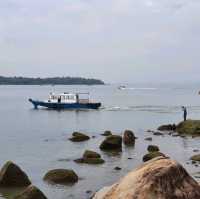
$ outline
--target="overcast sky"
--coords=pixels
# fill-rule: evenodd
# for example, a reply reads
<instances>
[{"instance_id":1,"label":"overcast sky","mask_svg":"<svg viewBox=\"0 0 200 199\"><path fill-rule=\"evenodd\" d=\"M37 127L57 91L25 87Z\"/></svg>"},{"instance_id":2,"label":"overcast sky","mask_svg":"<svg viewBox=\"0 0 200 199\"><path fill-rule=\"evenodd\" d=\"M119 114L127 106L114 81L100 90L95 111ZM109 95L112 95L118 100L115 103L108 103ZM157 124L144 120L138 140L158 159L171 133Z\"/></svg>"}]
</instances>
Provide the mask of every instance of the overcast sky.
<instances>
[{"instance_id":1,"label":"overcast sky","mask_svg":"<svg viewBox=\"0 0 200 199\"><path fill-rule=\"evenodd\" d=\"M56 0L0 0L0 75L11 76L15 75L28 76L77 76L101 78L107 82L128 82L133 83L137 81L181 81L198 80L200 72L200 0Z\"/></svg>"}]
</instances>

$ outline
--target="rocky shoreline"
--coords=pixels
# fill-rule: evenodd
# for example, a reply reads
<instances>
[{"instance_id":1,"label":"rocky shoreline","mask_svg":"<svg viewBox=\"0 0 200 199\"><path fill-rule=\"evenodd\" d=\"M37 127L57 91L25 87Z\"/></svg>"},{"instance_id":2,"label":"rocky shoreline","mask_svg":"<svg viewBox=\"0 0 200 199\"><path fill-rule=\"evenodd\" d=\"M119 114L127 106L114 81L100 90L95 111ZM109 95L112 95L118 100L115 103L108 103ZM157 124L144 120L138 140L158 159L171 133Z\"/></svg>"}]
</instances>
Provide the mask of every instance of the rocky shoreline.
<instances>
[{"instance_id":1,"label":"rocky shoreline","mask_svg":"<svg viewBox=\"0 0 200 199\"><path fill-rule=\"evenodd\" d=\"M159 146L151 144L147 148L147 153L141 158L145 163L138 168L132 171L119 181L110 187L104 188L93 196L93 199L119 199L123 196L124 199L145 199L150 195L154 198L167 199L171 199L175 198L180 199L193 199L200 198L200 188L198 184L187 172L180 164L175 161L170 159L168 156L161 152ZM45 199L47 198L36 186L32 185L31 181L26 173L17 165L9 160L2 168L0 172L0 187L22 187L23 189L11 199ZM129 130L125 130L122 136L107 130L100 136L104 136L104 139L99 146L100 151L105 152L116 151L122 153L123 146L129 147L134 149L135 144L139 138L136 137L133 131ZM190 136L195 137L200 136L200 121L196 120L188 120L177 125L174 124L162 125L156 131L148 130L148 132L156 136L164 136L165 134L174 136ZM59 184L66 186L70 185L71 186L79 181L79 173L70 168L68 169L59 168L48 171L42 179L47 183L54 185ZM74 160L75 163L80 164L86 164L99 165L107 163L102 157L101 154L89 149L86 149L81 157ZM68 140L73 143L86 142L92 138L96 138L81 132L74 132ZM195 154L191 157L188 157L192 164L199 166L200 160L200 154ZM148 142L152 142L153 138L149 136L144 139ZM116 166L114 170L121 170L121 168ZM166 190L165 187L171 188ZM151 189L153 185L155 188Z\"/></svg>"}]
</instances>

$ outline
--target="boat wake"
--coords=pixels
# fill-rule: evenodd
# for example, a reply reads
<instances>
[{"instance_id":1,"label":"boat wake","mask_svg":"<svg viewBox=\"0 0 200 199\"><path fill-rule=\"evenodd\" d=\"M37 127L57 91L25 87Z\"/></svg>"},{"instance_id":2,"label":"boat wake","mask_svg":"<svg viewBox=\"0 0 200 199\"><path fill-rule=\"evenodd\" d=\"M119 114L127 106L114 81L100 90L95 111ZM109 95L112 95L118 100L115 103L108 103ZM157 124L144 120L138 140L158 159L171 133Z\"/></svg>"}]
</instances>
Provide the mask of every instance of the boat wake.
<instances>
[{"instance_id":1,"label":"boat wake","mask_svg":"<svg viewBox=\"0 0 200 199\"><path fill-rule=\"evenodd\" d=\"M109 111L135 111L146 112L163 113L172 113L177 114L175 113L180 113L181 109L181 106L159 106L149 105L145 105L143 106L129 106L125 107L121 106L105 107L104 106L104 110ZM187 107L189 111L195 113L193 112L199 113L200 111L200 106L189 106L191 107Z\"/></svg>"}]
</instances>

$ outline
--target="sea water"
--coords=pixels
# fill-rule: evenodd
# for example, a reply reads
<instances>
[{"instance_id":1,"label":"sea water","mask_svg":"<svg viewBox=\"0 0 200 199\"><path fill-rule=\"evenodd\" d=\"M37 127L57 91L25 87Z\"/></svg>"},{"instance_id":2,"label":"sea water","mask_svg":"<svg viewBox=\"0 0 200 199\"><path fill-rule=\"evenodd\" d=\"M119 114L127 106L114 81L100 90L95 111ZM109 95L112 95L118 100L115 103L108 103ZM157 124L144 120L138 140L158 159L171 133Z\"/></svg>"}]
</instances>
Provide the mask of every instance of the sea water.
<instances>
[{"instance_id":1,"label":"sea water","mask_svg":"<svg viewBox=\"0 0 200 199\"><path fill-rule=\"evenodd\" d=\"M124 89L118 89L118 85L105 85L103 86L0 86L0 164L1 168L5 162L11 160L20 166L27 174L30 178L33 184L42 190L49 199L87 199L96 191L105 186L109 186L142 163L142 156L147 153L147 146L150 144L155 144L159 146L161 151L182 164L192 176L196 177L200 169L188 163L194 149L200 149L199 138L190 138L173 137L168 135L162 136L154 136L146 130L155 130L159 125L171 123L177 123L181 121L183 116L181 105L187 106L188 112L188 117L194 119L200 119L200 97L198 94L200 87L193 85L188 86L180 85L149 86L145 85L129 85ZM102 102L102 108L99 110L65 110L61 111L42 109L35 110L28 101L28 98L39 99L47 99L50 92L62 93L63 92L89 92L92 100ZM100 134L107 130L111 130L113 133L122 135L123 131L127 129L132 130L138 138L134 147L127 147L123 146L123 152L115 154L107 153L100 151L99 146L104 138ZM45 183L42 179L46 172L51 169L59 169L57 168L72 169L78 174L80 181L72 186L50 185ZM94 150L100 153L106 162L101 165L81 165L74 162L73 160L81 157L85 149ZM96 136L88 141L80 143L72 143L68 139L74 131L80 131L92 136ZM2 193L0 197L12 199L12 193L1 189ZM153 142L143 140L147 137L153 137ZM117 166L123 169L118 171L113 170Z\"/></svg>"}]
</instances>

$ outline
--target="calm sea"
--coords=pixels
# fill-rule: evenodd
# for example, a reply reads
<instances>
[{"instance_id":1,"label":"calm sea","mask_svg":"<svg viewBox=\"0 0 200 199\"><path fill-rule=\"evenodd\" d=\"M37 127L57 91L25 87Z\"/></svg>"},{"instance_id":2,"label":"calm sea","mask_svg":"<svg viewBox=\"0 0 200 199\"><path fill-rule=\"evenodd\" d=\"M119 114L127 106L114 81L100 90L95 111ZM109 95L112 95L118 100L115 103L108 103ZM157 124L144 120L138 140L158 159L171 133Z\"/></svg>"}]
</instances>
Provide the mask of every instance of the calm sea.
<instances>
[{"instance_id":1,"label":"calm sea","mask_svg":"<svg viewBox=\"0 0 200 199\"><path fill-rule=\"evenodd\" d=\"M146 132L147 129L156 129L159 125L169 123L176 123L182 120L182 112L180 107L183 105L188 106L189 118L200 119L200 97L198 94L200 87L194 86L157 86L151 87L138 85L134 86L129 85L129 89L119 90L117 85L108 85L104 86L0 86L0 149L1 153L0 158L0 167L7 161L11 160L18 164L29 176L33 183L41 189L49 199L87 199L92 195L85 192L89 190L93 192L105 186L110 185L131 170L135 168L142 163L142 157L146 152L149 143L159 145L161 151L174 159L178 160L188 171L191 175L195 176L200 169L190 164L186 164L195 149L200 149L199 138L188 138L172 137L168 135L158 137ZM55 92L59 93L64 92L89 92L92 99L102 102L103 106L101 110L79 111L58 111L42 109L34 110L28 100L28 98L41 99L47 99L49 92ZM117 134L122 134L125 129L132 129L138 138L135 147L128 148L123 146L123 152L118 154L113 155L108 153L101 152L98 147L103 139L100 134L106 130L110 130ZM48 170L57 168L74 169L80 178L79 182L73 186L54 186L44 183L42 179L44 175ZM73 162L74 159L81 157L85 149L95 150L101 154L106 163L99 166L83 165L79 165ZM71 143L68 139L73 131L81 131L95 137L84 143ZM2 198L11 198L12 194L2 190ZM144 141L144 137L153 136L153 142ZM115 166L122 167L121 171L114 171Z\"/></svg>"}]
</instances>

